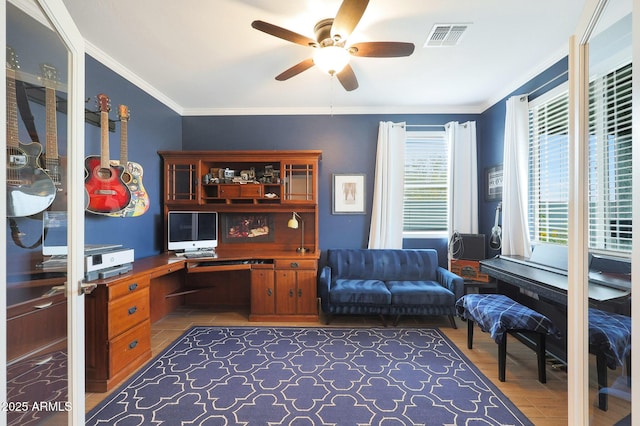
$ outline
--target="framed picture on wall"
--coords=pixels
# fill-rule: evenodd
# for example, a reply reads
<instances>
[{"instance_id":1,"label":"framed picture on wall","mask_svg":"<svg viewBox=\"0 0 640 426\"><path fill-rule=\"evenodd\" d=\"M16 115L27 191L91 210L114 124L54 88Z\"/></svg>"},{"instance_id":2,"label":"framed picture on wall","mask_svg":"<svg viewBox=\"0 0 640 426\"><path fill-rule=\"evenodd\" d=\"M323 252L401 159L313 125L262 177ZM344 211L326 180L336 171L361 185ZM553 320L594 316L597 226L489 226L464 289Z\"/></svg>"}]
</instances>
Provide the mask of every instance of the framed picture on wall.
<instances>
[{"instance_id":1,"label":"framed picture on wall","mask_svg":"<svg viewBox=\"0 0 640 426\"><path fill-rule=\"evenodd\" d=\"M332 197L333 201L332 210L332 214L365 214L365 174L333 174Z\"/></svg>"},{"instance_id":2,"label":"framed picture on wall","mask_svg":"<svg viewBox=\"0 0 640 426\"><path fill-rule=\"evenodd\" d=\"M502 199L503 185L503 165L497 165L492 167L487 168L485 172L486 178L486 186L485 191L487 201L500 200Z\"/></svg>"}]
</instances>

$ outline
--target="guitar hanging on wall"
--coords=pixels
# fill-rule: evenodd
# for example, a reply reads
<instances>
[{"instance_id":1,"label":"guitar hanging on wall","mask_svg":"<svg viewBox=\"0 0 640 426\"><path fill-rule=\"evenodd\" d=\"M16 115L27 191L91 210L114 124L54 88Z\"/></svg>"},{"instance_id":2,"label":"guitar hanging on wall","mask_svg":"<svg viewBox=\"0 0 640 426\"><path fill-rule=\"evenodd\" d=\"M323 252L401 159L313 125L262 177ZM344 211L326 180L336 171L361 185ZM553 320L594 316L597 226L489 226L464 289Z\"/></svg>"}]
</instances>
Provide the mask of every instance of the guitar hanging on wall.
<instances>
[{"instance_id":1,"label":"guitar hanging on wall","mask_svg":"<svg viewBox=\"0 0 640 426\"><path fill-rule=\"evenodd\" d=\"M124 166L124 172L121 179L126 184L131 194L131 199L128 205L122 210L118 212L108 214L109 216L118 217L133 217L142 215L149 209L149 197L142 183L143 169L139 163L128 161L128 123L130 116L130 111L126 105L120 105L118 111L121 129L120 154L120 161L113 160L109 161L112 166Z\"/></svg>"},{"instance_id":2,"label":"guitar hanging on wall","mask_svg":"<svg viewBox=\"0 0 640 426\"><path fill-rule=\"evenodd\" d=\"M66 158L59 155L57 137L57 121L56 94L57 72L56 68L48 64L41 64L41 73L45 88L45 138L46 142L44 166L46 172L54 183L56 190L56 196L52 206L52 210L66 210L67 193L66 180Z\"/></svg>"},{"instance_id":3,"label":"guitar hanging on wall","mask_svg":"<svg viewBox=\"0 0 640 426\"><path fill-rule=\"evenodd\" d=\"M499 224L499 217L502 206L502 202L500 202L496 208L494 225L491 231L491 235L489 243L490 248L495 250L499 250L502 245L502 230Z\"/></svg>"},{"instance_id":4,"label":"guitar hanging on wall","mask_svg":"<svg viewBox=\"0 0 640 426\"><path fill-rule=\"evenodd\" d=\"M88 199L86 210L93 213L104 214L119 212L127 206L131 199L131 193L122 178L124 170L123 166L111 166L109 158L109 130L108 113L110 109L108 96L100 93L97 97L99 109L101 114L100 120L101 128L101 156L90 156L85 159L86 176L85 181L85 188Z\"/></svg>"},{"instance_id":5,"label":"guitar hanging on wall","mask_svg":"<svg viewBox=\"0 0 640 426\"><path fill-rule=\"evenodd\" d=\"M6 81L7 113L7 139L6 143L7 149L7 217L21 217L33 215L42 212L52 204L56 195L56 189L53 181L39 165L39 160L42 150L42 145L35 142L24 144L19 141L17 100L16 95L16 82L17 58L12 48L7 46L6 50L7 58Z\"/></svg>"}]
</instances>

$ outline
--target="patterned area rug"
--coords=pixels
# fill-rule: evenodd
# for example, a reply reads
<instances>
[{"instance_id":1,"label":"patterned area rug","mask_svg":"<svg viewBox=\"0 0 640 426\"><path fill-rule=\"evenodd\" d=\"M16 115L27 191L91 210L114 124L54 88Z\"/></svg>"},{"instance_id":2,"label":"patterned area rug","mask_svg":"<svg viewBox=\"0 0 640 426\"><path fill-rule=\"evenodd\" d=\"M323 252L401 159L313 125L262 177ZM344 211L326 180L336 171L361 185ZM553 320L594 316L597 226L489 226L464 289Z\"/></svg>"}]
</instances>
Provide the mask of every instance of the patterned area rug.
<instances>
[{"instance_id":1,"label":"patterned area rug","mask_svg":"<svg viewBox=\"0 0 640 426\"><path fill-rule=\"evenodd\" d=\"M227 425L398 425L419 424L444 425L531 425L530 421L437 329L378 329L211 327L198 326L189 330L102 403L87 414L87 425L148 425L152 424Z\"/></svg>"}]
</instances>

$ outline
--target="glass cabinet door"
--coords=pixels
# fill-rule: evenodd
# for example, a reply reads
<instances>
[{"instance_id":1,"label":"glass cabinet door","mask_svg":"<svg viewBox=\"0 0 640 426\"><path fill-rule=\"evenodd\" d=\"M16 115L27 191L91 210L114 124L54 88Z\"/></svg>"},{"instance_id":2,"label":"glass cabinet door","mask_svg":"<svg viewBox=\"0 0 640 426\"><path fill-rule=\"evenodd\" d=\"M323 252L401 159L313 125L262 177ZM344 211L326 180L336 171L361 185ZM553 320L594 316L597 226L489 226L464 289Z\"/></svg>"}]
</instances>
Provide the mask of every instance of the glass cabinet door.
<instances>
[{"instance_id":1,"label":"glass cabinet door","mask_svg":"<svg viewBox=\"0 0 640 426\"><path fill-rule=\"evenodd\" d=\"M315 190L316 186L316 176L317 172L314 167L314 164L304 163L296 163L292 162L283 164L282 172L284 181L284 202L315 202L316 198Z\"/></svg>"},{"instance_id":2,"label":"glass cabinet door","mask_svg":"<svg viewBox=\"0 0 640 426\"><path fill-rule=\"evenodd\" d=\"M166 198L165 202L172 203L184 203L191 204L198 203L200 186L198 180L200 175L198 162L191 161L171 160L165 159L165 194Z\"/></svg>"}]
</instances>

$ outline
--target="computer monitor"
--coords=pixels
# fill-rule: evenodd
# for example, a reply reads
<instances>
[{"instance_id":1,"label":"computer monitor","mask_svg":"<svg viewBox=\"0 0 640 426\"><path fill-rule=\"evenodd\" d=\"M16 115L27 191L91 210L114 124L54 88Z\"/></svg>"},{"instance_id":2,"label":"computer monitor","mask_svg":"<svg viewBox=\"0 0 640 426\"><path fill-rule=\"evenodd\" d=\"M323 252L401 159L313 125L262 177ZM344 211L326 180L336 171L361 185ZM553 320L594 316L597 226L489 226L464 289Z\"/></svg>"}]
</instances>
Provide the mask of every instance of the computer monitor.
<instances>
[{"instance_id":1,"label":"computer monitor","mask_svg":"<svg viewBox=\"0 0 640 426\"><path fill-rule=\"evenodd\" d=\"M68 251L67 242L67 215L66 211L43 211L43 218L42 241L42 254L45 256L66 256Z\"/></svg>"},{"instance_id":2,"label":"computer monitor","mask_svg":"<svg viewBox=\"0 0 640 426\"><path fill-rule=\"evenodd\" d=\"M170 211L168 214L168 235L167 242L169 251L193 251L203 249L213 249L217 247L218 243L218 216L217 212L203 211Z\"/></svg>"}]
</instances>

